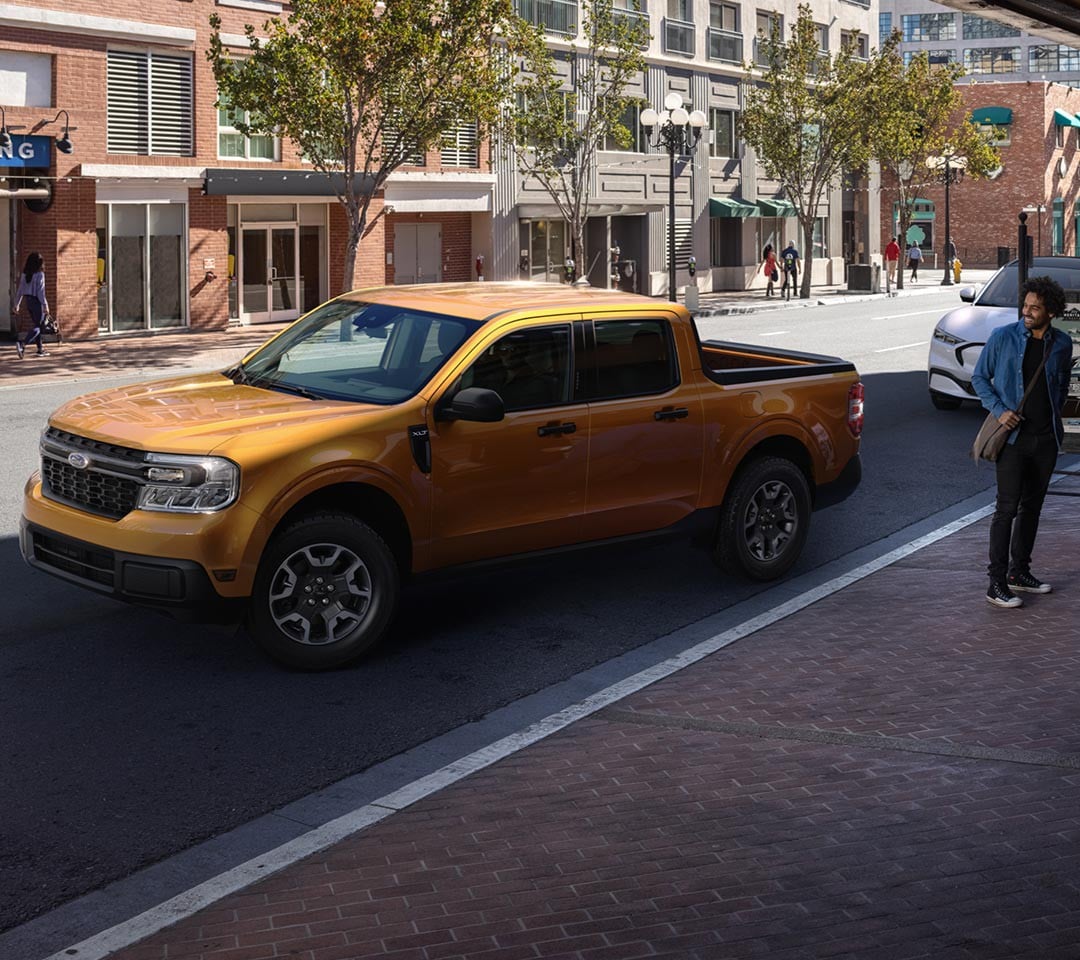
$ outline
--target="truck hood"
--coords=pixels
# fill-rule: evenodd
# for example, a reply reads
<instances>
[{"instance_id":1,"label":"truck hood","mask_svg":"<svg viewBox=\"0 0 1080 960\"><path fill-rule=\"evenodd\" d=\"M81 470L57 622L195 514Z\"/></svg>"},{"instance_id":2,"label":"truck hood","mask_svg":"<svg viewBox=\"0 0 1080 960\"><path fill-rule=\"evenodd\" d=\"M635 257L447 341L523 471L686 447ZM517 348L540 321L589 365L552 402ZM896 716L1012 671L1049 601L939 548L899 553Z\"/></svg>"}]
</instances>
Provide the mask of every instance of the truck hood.
<instances>
[{"instance_id":1,"label":"truck hood","mask_svg":"<svg viewBox=\"0 0 1080 960\"><path fill-rule=\"evenodd\" d=\"M84 395L65 404L50 416L50 425L66 432L137 449L173 453L208 454L225 441L243 434L286 426L298 421L311 426L323 420L339 420L344 415L384 409L373 405L310 400L302 397L245 385L237 385L220 373L153 381Z\"/></svg>"}]
</instances>

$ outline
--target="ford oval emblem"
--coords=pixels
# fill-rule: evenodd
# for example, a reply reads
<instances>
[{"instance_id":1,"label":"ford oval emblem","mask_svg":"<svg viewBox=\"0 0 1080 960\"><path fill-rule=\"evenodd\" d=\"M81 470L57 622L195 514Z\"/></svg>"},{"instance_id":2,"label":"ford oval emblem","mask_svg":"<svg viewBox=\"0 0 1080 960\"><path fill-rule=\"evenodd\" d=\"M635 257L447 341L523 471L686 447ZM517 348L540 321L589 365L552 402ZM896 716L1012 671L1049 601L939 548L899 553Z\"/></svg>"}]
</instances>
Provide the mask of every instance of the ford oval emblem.
<instances>
[{"instance_id":1,"label":"ford oval emblem","mask_svg":"<svg viewBox=\"0 0 1080 960\"><path fill-rule=\"evenodd\" d=\"M90 464L90 459L84 454L77 452L73 452L69 454L67 459L69 464L79 470L84 470L88 468Z\"/></svg>"}]
</instances>

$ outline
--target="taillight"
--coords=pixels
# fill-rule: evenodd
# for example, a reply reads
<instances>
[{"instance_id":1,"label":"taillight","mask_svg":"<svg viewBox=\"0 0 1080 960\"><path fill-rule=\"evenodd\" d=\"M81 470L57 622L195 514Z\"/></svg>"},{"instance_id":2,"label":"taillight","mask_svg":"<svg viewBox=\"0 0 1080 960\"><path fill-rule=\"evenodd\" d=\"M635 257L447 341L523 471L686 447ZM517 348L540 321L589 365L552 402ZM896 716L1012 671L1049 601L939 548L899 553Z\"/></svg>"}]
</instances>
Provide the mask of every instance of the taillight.
<instances>
[{"instance_id":1,"label":"taillight","mask_svg":"<svg viewBox=\"0 0 1080 960\"><path fill-rule=\"evenodd\" d=\"M848 427L853 437L859 437L863 431L864 409L864 388L862 382L857 382L849 388L848 403Z\"/></svg>"}]
</instances>

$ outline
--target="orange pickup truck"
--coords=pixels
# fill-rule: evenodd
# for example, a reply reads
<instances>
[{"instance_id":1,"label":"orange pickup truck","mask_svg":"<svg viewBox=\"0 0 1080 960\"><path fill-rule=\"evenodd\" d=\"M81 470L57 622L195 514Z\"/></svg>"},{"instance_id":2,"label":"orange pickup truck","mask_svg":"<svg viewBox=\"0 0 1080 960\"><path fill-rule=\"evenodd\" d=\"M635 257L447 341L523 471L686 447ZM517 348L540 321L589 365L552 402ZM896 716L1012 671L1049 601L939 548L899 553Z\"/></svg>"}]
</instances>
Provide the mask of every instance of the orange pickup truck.
<instances>
[{"instance_id":1,"label":"orange pickup truck","mask_svg":"<svg viewBox=\"0 0 1080 960\"><path fill-rule=\"evenodd\" d=\"M202 620L246 617L251 634L272 658L301 669L326 669L360 656L387 631L405 576L455 565L669 529L693 517L711 519L716 556L725 568L763 580L779 577L794 564L807 537L812 510L845 497L859 482L864 389L852 364L838 359L699 339L691 316L679 305L616 292L530 284L475 283L378 288L349 293L312 311L231 369L108 390L77 398L54 412L41 439L41 468L26 484L21 532L22 555L36 568L110 596Z\"/></svg>"}]
</instances>

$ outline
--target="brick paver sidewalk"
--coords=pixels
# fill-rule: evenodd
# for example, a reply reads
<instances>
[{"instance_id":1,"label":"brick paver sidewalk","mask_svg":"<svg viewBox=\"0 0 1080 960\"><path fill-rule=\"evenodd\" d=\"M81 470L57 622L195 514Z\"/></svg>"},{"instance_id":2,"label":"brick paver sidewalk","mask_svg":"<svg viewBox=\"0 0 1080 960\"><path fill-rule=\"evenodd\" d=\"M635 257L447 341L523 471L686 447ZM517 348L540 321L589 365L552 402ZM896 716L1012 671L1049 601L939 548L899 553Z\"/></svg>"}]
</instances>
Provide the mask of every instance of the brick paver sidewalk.
<instances>
[{"instance_id":1,"label":"brick paver sidewalk","mask_svg":"<svg viewBox=\"0 0 1080 960\"><path fill-rule=\"evenodd\" d=\"M1023 610L998 610L983 602L987 520L979 522L634 695L113 956L119 960L219 960L389 958L404 960L675 957L700 958L769 957L954 958L1080 957L1080 500L1051 495L1040 535L1037 573L1056 585L1051 595L1029 597Z\"/></svg>"}]
</instances>

